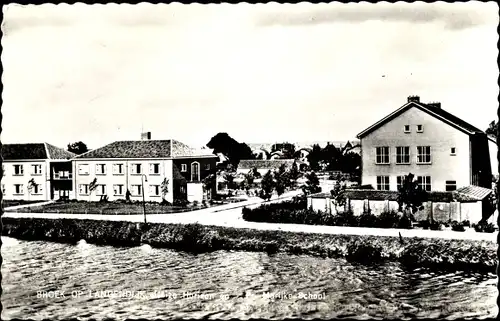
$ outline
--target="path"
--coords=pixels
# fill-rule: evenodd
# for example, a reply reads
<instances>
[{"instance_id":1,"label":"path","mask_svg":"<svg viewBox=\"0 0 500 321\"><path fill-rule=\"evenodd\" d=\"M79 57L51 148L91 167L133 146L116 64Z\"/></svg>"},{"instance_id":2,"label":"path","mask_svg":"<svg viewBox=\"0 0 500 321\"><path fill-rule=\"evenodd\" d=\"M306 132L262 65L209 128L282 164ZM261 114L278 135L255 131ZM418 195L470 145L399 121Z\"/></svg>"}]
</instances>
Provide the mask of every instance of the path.
<instances>
[{"instance_id":1,"label":"path","mask_svg":"<svg viewBox=\"0 0 500 321\"><path fill-rule=\"evenodd\" d=\"M278 202L289 199L293 196L297 195L301 192L296 191L288 193L279 199L275 198L268 202L264 202L258 198L252 198L243 202L230 204L189 212L170 214L147 214L147 221L150 223L162 223L181 224L198 223L204 225L220 226L238 228L243 228L261 230L269 230L340 235L365 235L398 237L400 235L405 238L410 237L471 240L496 242L497 232L493 233L480 233L476 232L472 229L468 229L464 232L457 232L449 230L437 231L416 229L412 230L400 229L367 228L355 227L325 226L299 224L285 224L248 222L242 219L241 209L245 206L251 208L256 207L263 203L271 203ZM3 217L34 217L52 219L64 218L120 221L143 222L144 218L142 214L134 215L112 215L90 214L32 213L24 213L6 212Z\"/></svg>"}]
</instances>

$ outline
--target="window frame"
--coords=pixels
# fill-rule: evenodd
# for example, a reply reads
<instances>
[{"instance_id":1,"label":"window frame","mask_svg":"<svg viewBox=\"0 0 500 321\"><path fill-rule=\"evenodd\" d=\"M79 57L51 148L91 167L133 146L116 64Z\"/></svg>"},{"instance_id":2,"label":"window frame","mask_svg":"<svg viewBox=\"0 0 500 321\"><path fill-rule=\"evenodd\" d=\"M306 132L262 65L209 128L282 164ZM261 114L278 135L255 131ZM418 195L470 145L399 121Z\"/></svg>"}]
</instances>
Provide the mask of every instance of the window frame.
<instances>
[{"instance_id":1,"label":"window frame","mask_svg":"<svg viewBox=\"0 0 500 321\"><path fill-rule=\"evenodd\" d=\"M153 185L149 185L149 196L157 197L161 196L161 190L160 185L154 184ZM157 193L153 192L152 189L153 189L158 192Z\"/></svg>"},{"instance_id":2,"label":"window frame","mask_svg":"<svg viewBox=\"0 0 500 321\"><path fill-rule=\"evenodd\" d=\"M23 164L14 164L13 167L14 167L13 176L24 176L24 168ZM17 174L16 172L16 168L18 169Z\"/></svg>"},{"instance_id":3,"label":"window frame","mask_svg":"<svg viewBox=\"0 0 500 321\"><path fill-rule=\"evenodd\" d=\"M432 180L431 176L417 176L417 182L419 187L423 190L428 192L432 191Z\"/></svg>"},{"instance_id":4,"label":"window frame","mask_svg":"<svg viewBox=\"0 0 500 321\"><path fill-rule=\"evenodd\" d=\"M421 124L417 125L416 126L416 132L418 133L422 133L424 132L424 128L422 124ZM419 128L420 125L420 129Z\"/></svg>"},{"instance_id":5,"label":"window frame","mask_svg":"<svg viewBox=\"0 0 500 321\"><path fill-rule=\"evenodd\" d=\"M377 149L376 150L375 157L376 155L375 164L380 165L386 165L390 164L390 147L388 146L379 146L375 148ZM387 151L387 153L386 154L382 153L381 152L379 156L379 150L382 151ZM387 161L388 162L382 162L386 157ZM379 162L379 157L381 160L381 162Z\"/></svg>"},{"instance_id":6,"label":"window frame","mask_svg":"<svg viewBox=\"0 0 500 321\"><path fill-rule=\"evenodd\" d=\"M124 175L124 163L113 163L112 167L113 175ZM122 169L119 171L117 171L117 169Z\"/></svg>"},{"instance_id":7,"label":"window frame","mask_svg":"<svg viewBox=\"0 0 500 321\"><path fill-rule=\"evenodd\" d=\"M123 196L125 194L124 191L124 184L113 184L113 195L116 196ZM120 187L120 191L118 194L117 191L117 187Z\"/></svg>"},{"instance_id":8,"label":"window frame","mask_svg":"<svg viewBox=\"0 0 500 321\"><path fill-rule=\"evenodd\" d=\"M404 133L411 133L411 126L409 125L404 125L403 128Z\"/></svg>"},{"instance_id":9,"label":"window frame","mask_svg":"<svg viewBox=\"0 0 500 321\"><path fill-rule=\"evenodd\" d=\"M445 182L445 191L455 191L457 189L457 185L456 180L448 180L446 181ZM449 189L449 187L451 187L454 186L454 189ZM450 182L454 182L455 183L450 183Z\"/></svg>"},{"instance_id":10,"label":"window frame","mask_svg":"<svg viewBox=\"0 0 500 321\"><path fill-rule=\"evenodd\" d=\"M82 176L86 176L90 175L90 166L87 162L87 164L78 164L78 175ZM86 167L87 169L86 174L84 171L82 174L82 168L83 168Z\"/></svg>"},{"instance_id":11,"label":"window frame","mask_svg":"<svg viewBox=\"0 0 500 321\"><path fill-rule=\"evenodd\" d=\"M107 173L107 168L106 164L102 163L98 163L100 164L96 164L95 171L96 175L106 175ZM102 169L102 173L100 170L101 169ZM98 168L99 168L100 168L99 171Z\"/></svg>"},{"instance_id":12,"label":"window frame","mask_svg":"<svg viewBox=\"0 0 500 321\"><path fill-rule=\"evenodd\" d=\"M144 164L140 163L133 163L131 164L132 168L131 173L133 175L141 175L143 174L142 165ZM139 169L139 171L136 170Z\"/></svg>"},{"instance_id":13,"label":"window frame","mask_svg":"<svg viewBox=\"0 0 500 321\"><path fill-rule=\"evenodd\" d=\"M13 195L22 195L26 194L24 192L24 187L23 185L25 184L14 184L14 191ZM19 187L19 191L18 193L18 189Z\"/></svg>"},{"instance_id":14,"label":"window frame","mask_svg":"<svg viewBox=\"0 0 500 321\"><path fill-rule=\"evenodd\" d=\"M456 156L456 147L451 147L450 150L450 155L452 156Z\"/></svg>"},{"instance_id":15,"label":"window frame","mask_svg":"<svg viewBox=\"0 0 500 321\"><path fill-rule=\"evenodd\" d=\"M42 174L42 165L40 164L32 164L32 171L31 175L34 176L41 176ZM39 169L39 171L38 173L36 169Z\"/></svg>"},{"instance_id":16,"label":"window frame","mask_svg":"<svg viewBox=\"0 0 500 321\"><path fill-rule=\"evenodd\" d=\"M417 149L416 158L416 163L419 164L432 164L432 151L431 146L417 146L416 149ZM428 154L426 153L419 153L419 148L426 149L428 148L429 152ZM423 161L419 161L419 157L425 158L423 157L428 156L429 160L428 162Z\"/></svg>"},{"instance_id":17,"label":"window frame","mask_svg":"<svg viewBox=\"0 0 500 321\"><path fill-rule=\"evenodd\" d=\"M200 182L201 180L201 167L199 162L197 161L195 161L191 163L191 172L190 174L191 182ZM196 165L197 169L195 172L194 168ZM193 178L197 178L196 180ZM193 177L196 176L198 177Z\"/></svg>"},{"instance_id":18,"label":"window frame","mask_svg":"<svg viewBox=\"0 0 500 321\"><path fill-rule=\"evenodd\" d=\"M90 195L89 190L89 184L78 184L78 191L79 195L86 195L86 196ZM83 189L85 190L82 194L82 187L86 187Z\"/></svg>"},{"instance_id":19,"label":"window frame","mask_svg":"<svg viewBox=\"0 0 500 321\"><path fill-rule=\"evenodd\" d=\"M160 169L160 163L150 163L149 166L149 174L152 175L160 175L161 170ZM153 169L155 168L155 165L157 165L158 170L156 173Z\"/></svg>"},{"instance_id":20,"label":"window frame","mask_svg":"<svg viewBox=\"0 0 500 321\"><path fill-rule=\"evenodd\" d=\"M377 184L376 183L377 190L384 191L389 191L390 189L390 176L386 175L379 175L381 176L376 176ZM379 188L380 187L385 187L386 185L387 189ZM381 180L385 180L386 178L386 182ZM379 180L380 178L380 182L379 184Z\"/></svg>"},{"instance_id":21,"label":"window frame","mask_svg":"<svg viewBox=\"0 0 500 321\"><path fill-rule=\"evenodd\" d=\"M411 164L411 159L410 146L396 146L396 164L399 165L407 165ZM407 152L406 156L404 153L399 153L399 149L404 149L405 152ZM398 163L398 160L406 160L407 158L407 161L406 162L400 161Z\"/></svg>"},{"instance_id":22,"label":"window frame","mask_svg":"<svg viewBox=\"0 0 500 321\"><path fill-rule=\"evenodd\" d=\"M181 164L181 172L187 172L187 164Z\"/></svg>"}]
</instances>

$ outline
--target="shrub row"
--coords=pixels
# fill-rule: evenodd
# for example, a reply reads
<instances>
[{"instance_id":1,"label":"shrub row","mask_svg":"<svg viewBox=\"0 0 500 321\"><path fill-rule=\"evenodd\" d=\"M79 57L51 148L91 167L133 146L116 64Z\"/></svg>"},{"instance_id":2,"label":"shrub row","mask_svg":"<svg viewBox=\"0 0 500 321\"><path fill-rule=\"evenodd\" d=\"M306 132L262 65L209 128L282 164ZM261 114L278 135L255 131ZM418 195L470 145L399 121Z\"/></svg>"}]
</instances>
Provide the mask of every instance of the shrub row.
<instances>
[{"instance_id":1,"label":"shrub row","mask_svg":"<svg viewBox=\"0 0 500 321\"><path fill-rule=\"evenodd\" d=\"M52 219L14 218L5 217L3 221L3 235L26 240L43 240L76 244L81 238L92 244L123 246L137 246L141 244L149 244L154 247L167 248L194 253L200 253L221 250L233 250L274 253L303 254L323 257L344 258L351 262L366 264L380 263L388 260L397 261L406 266L417 268L426 267L442 269L495 271L497 263L496 243L481 241L409 238L402 240L393 237L315 234L311 233L297 233L278 231L265 231L209 226L194 224L183 225L177 224L149 224L111 221Z\"/></svg>"},{"instance_id":2,"label":"shrub row","mask_svg":"<svg viewBox=\"0 0 500 321\"><path fill-rule=\"evenodd\" d=\"M287 223L317 225L338 226L363 227L396 228L411 228L412 224L409 218L405 216L399 216L395 211L385 212L378 216L370 213L365 213L359 216L355 216L352 211L341 212L333 215L325 212L306 209L306 203L302 200L295 200L286 202L263 205L255 209L243 208L242 213L243 219L247 221L274 223Z\"/></svg>"}]
</instances>

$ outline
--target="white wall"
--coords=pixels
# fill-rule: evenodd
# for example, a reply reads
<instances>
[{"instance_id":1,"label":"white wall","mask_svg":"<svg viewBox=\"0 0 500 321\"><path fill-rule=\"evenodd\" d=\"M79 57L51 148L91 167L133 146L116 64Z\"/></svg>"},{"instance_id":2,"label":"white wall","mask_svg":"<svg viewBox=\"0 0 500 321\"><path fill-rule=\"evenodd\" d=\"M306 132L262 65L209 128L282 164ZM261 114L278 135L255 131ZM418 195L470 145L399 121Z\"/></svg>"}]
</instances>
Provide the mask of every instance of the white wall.
<instances>
[{"instance_id":1,"label":"white wall","mask_svg":"<svg viewBox=\"0 0 500 321\"><path fill-rule=\"evenodd\" d=\"M97 178L97 184L102 185L106 185L106 194L109 200L124 199L127 188L132 192L131 200L137 200L142 201L142 195L136 195L133 185L140 185L142 190L142 174L132 174L131 168L133 164L142 164L142 173L146 176L144 180L144 196L145 201L153 201L160 202L162 198L160 186L160 195L156 196L150 193L150 185L160 185L166 177L169 181L169 191L165 197L167 201L173 202L172 160L151 159L149 160L74 160L74 167L75 192L77 200L98 201L100 197L95 190L90 196L79 193L79 184L89 184L95 178ZM79 173L79 164L89 164L89 175L83 175ZM160 163L159 174L150 174L150 163ZM123 164L123 174L113 174L113 164ZM106 172L104 175L96 173L96 164L105 164L106 168ZM114 188L115 184L123 185L123 195L115 195Z\"/></svg>"},{"instance_id":2,"label":"white wall","mask_svg":"<svg viewBox=\"0 0 500 321\"><path fill-rule=\"evenodd\" d=\"M5 186L5 194L3 195L3 199L10 200L39 200L41 201L50 199L50 172L49 163L45 160L34 161L30 160L28 161L4 161L3 164L5 170L4 175L1 181L2 186ZM28 190L28 183L32 178L41 187L41 191L36 194L30 194ZM23 165L23 175L14 175L14 165ZM37 175L33 174L32 169L32 165L41 165L41 174ZM15 194L15 184L23 184L23 194Z\"/></svg>"},{"instance_id":3,"label":"white wall","mask_svg":"<svg viewBox=\"0 0 500 321\"><path fill-rule=\"evenodd\" d=\"M410 172L417 176L431 176L431 190L445 191L445 180L456 180L458 188L470 185L469 136L462 132L430 115L416 108L412 108L361 139L362 149L362 185L371 184L375 189L377 184L376 177L380 175L390 176L390 190L396 190L396 177L406 175ZM416 165L417 146L431 146L431 158L432 164ZM396 165L396 146L410 146L410 165ZM390 146L390 165L376 165L376 148L380 146ZM416 133L416 125L423 125L423 133ZM411 133L404 133L404 125L410 125ZM456 156L450 155L451 146L456 148Z\"/></svg>"},{"instance_id":4,"label":"white wall","mask_svg":"<svg viewBox=\"0 0 500 321\"><path fill-rule=\"evenodd\" d=\"M203 199L203 184L201 183L187 183L187 198L189 202L195 202L193 201L201 202Z\"/></svg>"}]
</instances>

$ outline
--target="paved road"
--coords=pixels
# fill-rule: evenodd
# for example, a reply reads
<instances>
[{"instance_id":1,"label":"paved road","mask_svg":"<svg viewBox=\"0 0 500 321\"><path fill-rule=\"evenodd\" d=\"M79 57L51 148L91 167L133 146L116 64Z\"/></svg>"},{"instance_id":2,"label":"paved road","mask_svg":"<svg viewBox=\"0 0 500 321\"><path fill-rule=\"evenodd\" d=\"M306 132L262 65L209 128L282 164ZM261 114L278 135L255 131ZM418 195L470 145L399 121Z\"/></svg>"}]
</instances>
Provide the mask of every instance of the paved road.
<instances>
[{"instance_id":1,"label":"paved road","mask_svg":"<svg viewBox=\"0 0 500 321\"><path fill-rule=\"evenodd\" d=\"M151 223L170 223L179 224L198 223L204 225L210 225L263 230L276 230L294 232L346 235L364 235L387 236L399 237L400 233L402 237L440 238L443 239L463 239L496 242L497 232L493 233L478 233L471 229L467 229L466 232L455 232L450 230L438 231L414 229L416 230L396 229L364 228L356 227L321 226L300 224L286 224L264 223L249 222L242 219L241 211L244 206L251 208L257 207L264 202L258 198L250 198L248 201L220 206L196 211L172 214L147 214L147 221ZM62 218L85 219L140 222L144 221L143 215L112 215L90 214L32 213L13 213L6 212L3 217L36 217L52 219ZM268 203L278 202L289 199L293 196L300 194L300 191L293 191L288 193L279 199L275 198Z\"/></svg>"}]
</instances>

